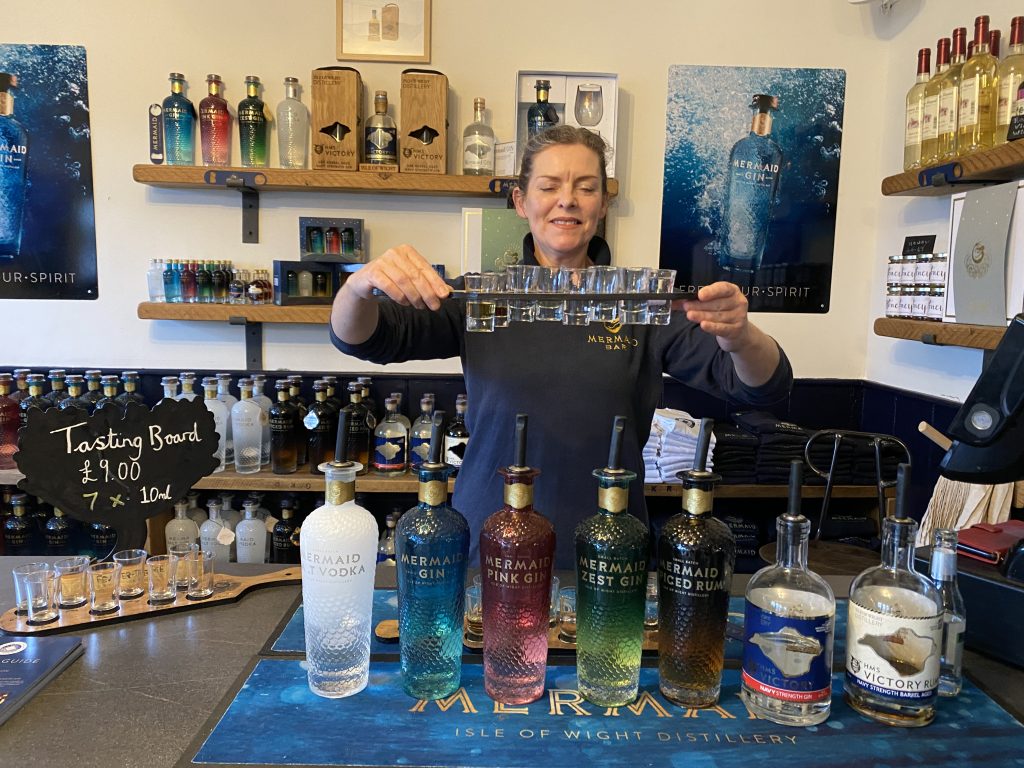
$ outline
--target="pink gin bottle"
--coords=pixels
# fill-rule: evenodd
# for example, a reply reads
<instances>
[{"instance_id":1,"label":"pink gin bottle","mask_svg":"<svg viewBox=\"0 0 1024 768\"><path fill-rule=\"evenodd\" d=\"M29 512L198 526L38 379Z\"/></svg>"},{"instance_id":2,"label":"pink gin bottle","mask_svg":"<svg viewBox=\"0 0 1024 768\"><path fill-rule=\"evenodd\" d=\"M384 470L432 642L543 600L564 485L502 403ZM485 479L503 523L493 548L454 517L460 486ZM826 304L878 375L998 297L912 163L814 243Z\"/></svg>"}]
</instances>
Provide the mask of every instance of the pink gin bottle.
<instances>
[{"instance_id":1,"label":"pink gin bottle","mask_svg":"<svg viewBox=\"0 0 1024 768\"><path fill-rule=\"evenodd\" d=\"M226 100L222 97L223 83L221 77L216 74L209 74L207 78L208 94L200 103L199 117L203 165L208 166L228 166L230 162L231 119Z\"/></svg>"},{"instance_id":2,"label":"pink gin bottle","mask_svg":"<svg viewBox=\"0 0 1024 768\"><path fill-rule=\"evenodd\" d=\"M505 481L504 506L486 520L480 535L480 552L482 583L484 684L486 692L496 701L506 704L520 704L534 701L543 696L547 658L551 584L555 537L553 525L533 508L533 484L540 471L526 465L527 415L517 414L515 430L515 464L499 470Z\"/></svg>"}]
</instances>

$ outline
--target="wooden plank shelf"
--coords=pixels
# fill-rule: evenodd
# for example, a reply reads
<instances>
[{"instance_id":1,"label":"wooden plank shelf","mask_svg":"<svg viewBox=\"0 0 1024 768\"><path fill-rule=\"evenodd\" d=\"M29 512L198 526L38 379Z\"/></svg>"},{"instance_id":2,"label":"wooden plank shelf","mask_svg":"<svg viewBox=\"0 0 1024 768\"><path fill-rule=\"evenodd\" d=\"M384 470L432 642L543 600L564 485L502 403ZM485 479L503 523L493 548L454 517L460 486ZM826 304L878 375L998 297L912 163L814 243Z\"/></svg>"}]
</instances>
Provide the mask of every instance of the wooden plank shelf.
<instances>
[{"instance_id":1,"label":"wooden plank shelf","mask_svg":"<svg viewBox=\"0 0 1024 768\"><path fill-rule=\"evenodd\" d=\"M249 322L325 324L330 320L331 305L314 305L280 306L274 305L181 303L143 302L138 305L137 316L141 319L154 319L196 321L219 321L226 322L233 318L243 318Z\"/></svg>"},{"instance_id":2,"label":"wooden plank shelf","mask_svg":"<svg viewBox=\"0 0 1024 768\"><path fill-rule=\"evenodd\" d=\"M922 342L928 344L944 346L955 346L988 350L995 350L1007 329L1001 326L985 326L962 323L947 323L897 318L877 318L874 322L874 331L876 335Z\"/></svg>"},{"instance_id":3,"label":"wooden plank shelf","mask_svg":"<svg viewBox=\"0 0 1024 768\"><path fill-rule=\"evenodd\" d=\"M504 197L507 192L509 177L487 177L444 174L378 173L373 172L305 170L266 168L212 168L201 166L175 166L138 164L133 166L133 179L137 182L158 187L212 189L231 189L218 179L234 174L256 179L251 188L257 191L302 191L368 193L391 193L417 195L484 197ZM609 178L608 184L610 197L618 194L618 181Z\"/></svg>"},{"instance_id":4,"label":"wooden plank shelf","mask_svg":"<svg viewBox=\"0 0 1024 768\"><path fill-rule=\"evenodd\" d=\"M299 491L323 492L325 488L325 479L323 475L310 473L307 466L294 473L284 475L274 474L266 468L257 473L239 474L231 469L209 475L199 480L193 487L197 489L235 490L242 491ZM356 491L362 493L416 493L418 489L418 478L416 474L406 473L401 475L381 476L370 473L356 478ZM449 492L454 488L454 481L449 480Z\"/></svg>"},{"instance_id":5,"label":"wooden plank shelf","mask_svg":"<svg viewBox=\"0 0 1024 768\"><path fill-rule=\"evenodd\" d=\"M1024 177L1024 141L1006 143L991 149L977 151L952 162L906 172L884 178L881 184L882 195L942 196L991 183L1012 181Z\"/></svg>"}]
</instances>

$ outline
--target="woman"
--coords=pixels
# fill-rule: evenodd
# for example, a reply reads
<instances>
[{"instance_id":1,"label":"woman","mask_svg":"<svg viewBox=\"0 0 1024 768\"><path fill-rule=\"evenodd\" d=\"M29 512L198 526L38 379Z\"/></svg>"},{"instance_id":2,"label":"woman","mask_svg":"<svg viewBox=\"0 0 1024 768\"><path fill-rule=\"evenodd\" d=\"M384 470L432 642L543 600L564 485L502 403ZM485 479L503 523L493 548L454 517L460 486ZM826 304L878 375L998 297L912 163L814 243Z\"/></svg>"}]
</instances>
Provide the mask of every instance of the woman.
<instances>
[{"instance_id":1,"label":"woman","mask_svg":"<svg viewBox=\"0 0 1024 768\"><path fill-rule=\"evenodd\" d=\"M573 532L578 522L596 512L596 485L590 471L605 465L612 418L619 413L628 418L623 447L623 465L639 475L630 492L630 510L645 521L642 449L649 435L653 412L661 396L663 373L717 396L753 406L769 405L786 397L793 377L788 361L776 343L747 320L747 300L734 284L720 282L702 288L696 301L681 302L669 326L565 326L548 322L515 323L493 334L464 334L462 307L448 296L450 288L413 247L401 244L352 274L337 295L332 310L331 337L342 352L376 363L461 356L469 401L468 424L472 436L458 477L453 503L471 525L471 560L478 560L478 535L484 519L502 506L502 483L495 470L512 463L514 414L530 414L528 461L543 472L535 486L535 507L554 523L557 537L556 568L573 568ZM562 125L531 138L524 153L518 188L512 192L516 210L531 226L523 243L526 264L581 267L611 263L609 247L595 232L608 207L603 139L586 130ZM378 302L371 292L376 288L390 296L391 302Z\"/></svg>"}]
</instances>

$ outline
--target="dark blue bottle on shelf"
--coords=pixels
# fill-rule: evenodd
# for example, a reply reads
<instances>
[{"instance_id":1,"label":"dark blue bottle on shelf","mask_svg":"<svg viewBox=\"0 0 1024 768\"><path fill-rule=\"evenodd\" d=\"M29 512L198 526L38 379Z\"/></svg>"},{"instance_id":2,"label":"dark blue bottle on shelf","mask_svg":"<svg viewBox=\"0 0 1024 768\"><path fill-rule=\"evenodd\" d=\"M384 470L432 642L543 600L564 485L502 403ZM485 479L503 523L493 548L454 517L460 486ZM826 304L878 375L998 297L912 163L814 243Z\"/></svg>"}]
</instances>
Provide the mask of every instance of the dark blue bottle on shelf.
<instances>
[{"instance_id":1,"label":"dark blue bottle on shelf","mask_svg":"<svg viewBox=\"0 0 1024 768\"><path fill-rule=\"evenodd\" d=\"M191 101L184 95L185 81L184 75L172 72L169 76L171 84L171 94L163 100L162 109L166 159L167 165L194 165L196 111Z\"/></svg>"},{"instance_id":2,"label":"dark blue bottle on shelf","mask_svg":"<svg viewBox=\"0 0 1024 768\"><path fill-rule=\"evenodd\" d=\"M550 80L537 80L535 84L536 94L536 102L530 106L527 115L527 121L528 137L531 138L546 129L555 126L558 122L557 110L548 102L550 87Z\"/></svg>"}]
</instances>

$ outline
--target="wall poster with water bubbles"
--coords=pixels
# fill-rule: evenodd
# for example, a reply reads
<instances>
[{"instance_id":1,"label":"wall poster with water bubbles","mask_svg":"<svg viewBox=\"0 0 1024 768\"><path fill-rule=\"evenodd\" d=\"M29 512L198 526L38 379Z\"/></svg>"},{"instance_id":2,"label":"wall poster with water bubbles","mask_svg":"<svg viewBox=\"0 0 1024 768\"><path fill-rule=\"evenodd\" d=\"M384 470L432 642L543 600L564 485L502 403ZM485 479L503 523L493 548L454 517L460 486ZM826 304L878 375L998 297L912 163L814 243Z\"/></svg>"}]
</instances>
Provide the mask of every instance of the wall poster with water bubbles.
<instances>
[{"instance_id":1,"label":"wall poster with water bubbles","mask_svg":"<svg viewBox=\"0 0 1024 768\"><path fill-rule=\"evenodd\" d=\"M660 258L661 266L677 269L679 288L691 291L720 279L735 282L747 294L751 311L825 313L829 310L846 75L844 70L763 68L677 65L669 68Z\"/></svg>"},{"instance_id":2,"label":"wall poster with water bubbles","mask_svg":"<svg viewBox=\"0 0 1024 768\"><path fill-rule=\"evenodd\" d=\"M85 47L76 46L0 44L0 299L97 299L97 278L88 84Z\"/></svg>"}]
</instances>

